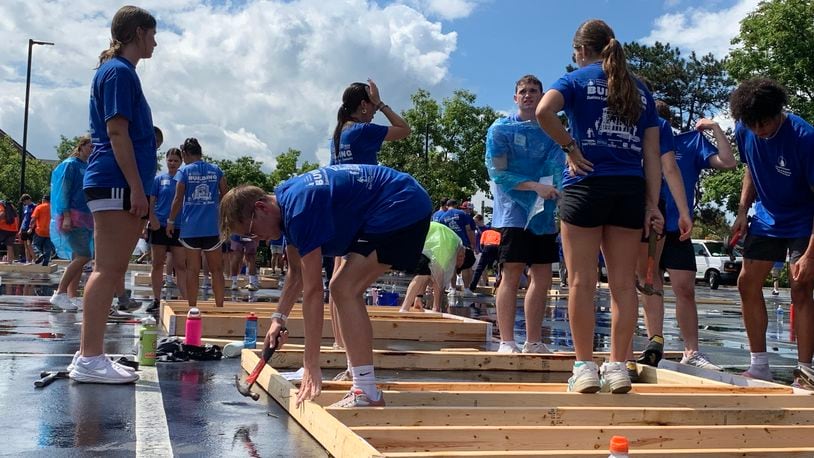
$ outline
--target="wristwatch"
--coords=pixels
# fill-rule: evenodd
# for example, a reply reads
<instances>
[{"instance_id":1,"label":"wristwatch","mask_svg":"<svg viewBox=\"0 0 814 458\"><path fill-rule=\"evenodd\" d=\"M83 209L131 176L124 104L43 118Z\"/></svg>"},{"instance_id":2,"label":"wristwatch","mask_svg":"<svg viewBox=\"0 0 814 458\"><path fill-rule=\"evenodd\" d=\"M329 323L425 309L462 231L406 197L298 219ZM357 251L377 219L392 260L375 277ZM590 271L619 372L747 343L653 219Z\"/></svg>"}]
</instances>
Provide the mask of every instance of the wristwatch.
<instances>
[{"instance_id":1,"label":"wristwatch","mask_svg":"<svg viewBox=\"0 0 814 458\"><path fill-rule=\"evenodd\" d=\"M564 145L560 145L561 149L567 154L570 154L576 147L576 141L572 138L570 142L568 144Z\"/></svg>"}]
</instances>

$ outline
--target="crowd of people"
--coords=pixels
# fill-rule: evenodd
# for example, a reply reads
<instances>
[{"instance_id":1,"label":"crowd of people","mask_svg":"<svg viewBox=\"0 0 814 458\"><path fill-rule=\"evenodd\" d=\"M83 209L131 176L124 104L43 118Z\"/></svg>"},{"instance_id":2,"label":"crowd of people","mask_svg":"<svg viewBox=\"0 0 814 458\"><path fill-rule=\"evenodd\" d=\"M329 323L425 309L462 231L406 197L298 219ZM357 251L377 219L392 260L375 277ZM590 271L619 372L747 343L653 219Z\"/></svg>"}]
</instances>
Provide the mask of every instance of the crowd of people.
<instances>
[{"instance_id":1,"label":"crowd of people","mask_svg":"<svg viewBox=\"0 0 814 458\"><path fill-rule=\"evenodd\" d=\"M720 370L699 348L694 284L696 267L690 239L694 190L702 169L732 169L738 164L722 128L712 120L700 119L692 132L676 132L671 111L627 65L624 49L607 24L594 18L578 26L571 48L577 69L562 76L546 90L536 76L524 75L513 86L517 112L499 119L485 133L485 163L495 204L489 227L467 202L444 198L434 214L430 196L412 176L378 164L378 153L384 141L397 141L411 134L410 125L385 103L375 82L353 83L344 92L330 144L331 164L285 181L272 192L235 182L230 190L222 170L203 160L202 147L194 137L166 152L167 172L156 175L156 150L161 141L135 69L140 60L150 58L156 46L156 19L145 10L127 5L112 18L110 47L101 54L90 97L90 135L79 142L73 156L58 166L52 191L50 236L58 252L67 245L69 263L52 302L63 309L77 308L76 284L84 264L94 256L96 264L85 285L81 346L71 365L70 377L81 382L131 383L139 376L103 355L105 321L113 297L119 294L130 255L146 225L153 258L153 293L157 301L162 286L172 278L163 275L167 253L182 296L195 306L202 257L208 265L217 304L222 305L227 271L235 288L240 261L224 267L221 247L225 244L253 267L258 240L272 241L272 256L288 258L287 278L263 346L285 345L287 317L301 296L305 330L304 374L297 397L298 404L321 394L319 351L324 315L323 265L334 271L327 286L338 346L346 350L352 389L336 406L349 407L386 405L374 374L371 325L363 299L364 291L389 269L416 274L401 310L423 309L426 287L432 284L432 309L440 310L443 290L472 297L487 267L497 262L501 275L496 300L501 353L543 353L542 321L554 263L563 261L568 273L568 314L576 359L567 389L582 393L628 393L635 370L632 343L639 310L637 284L642 291L649 343L638 362L654 365L662 358L664 307L660 272L668 271L677 300L676 311L684 347L683 364ZM744 263L738 284L752 357L744 376L771 380L765 339L767 316L761 285L775 262L791 261L791 296L795 306L799 365L810 367L814 350L814 264L814 154L814 127L785 109L787 95L779 83L759 78L742 82L730 97L737 146L746 171L733 233L745 236ZM593 361L598 256L605 257L611 304L611 357L599 368ZM33 235L33 250L48 263L47 223L25 198L21 230ZM519 348L514 335L517 293L524 276L528 278L524 302L526 341ZM647 272L654 241L656 274L651 285ZM7 245L10 237L0 203L0 234ZM383 114L390 125L372 123L377 111ZM460 274L463 286L457 291L454 273ZM250 269L250 284L256 288L256 272Z\"/></svg>"}]
</instances>

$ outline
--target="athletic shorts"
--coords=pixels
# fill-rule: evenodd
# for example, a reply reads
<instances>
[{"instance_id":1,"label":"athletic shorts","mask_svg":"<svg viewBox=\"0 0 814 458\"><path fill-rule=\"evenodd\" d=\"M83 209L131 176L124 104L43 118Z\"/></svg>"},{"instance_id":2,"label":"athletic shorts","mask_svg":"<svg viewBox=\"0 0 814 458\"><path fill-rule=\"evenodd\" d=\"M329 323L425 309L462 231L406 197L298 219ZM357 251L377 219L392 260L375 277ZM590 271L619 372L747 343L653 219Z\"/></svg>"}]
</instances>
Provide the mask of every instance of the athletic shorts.
<instances>
[{"instance_id":1,"label":"athletic shorts","mask_svg":"<svg viewBox=\"0 0 814 458\"><path fill-rule=\"evenodd\" d=\"M498 259L500 264L507 263L522 263L527 265L544 264L551 264L559 261L559 247L556 240L557 234L550 234L536 235L525 229L511 227L499 229L501 234L501 239Z\"/></svg>"},{"instance_id":2,"label":"athletic shorts","mask_svg":"<svg viewBox=\"0 0 814 458\"><path fill-rule=\"evenodd\" d=\"M11 245L15 244L17 232L11 231L0 230L0 245Z\"/></svg>"},{"instance_id":3,"label":"athletic shorts","mask_svg":"<svg viewBox=\"0 0 814 458\"><path fill-rule=\"evenodd\" d=\"M176 227L174 229L172 238L168 237L166 233L166 226L162 226L157 230L149 230L148 235L147 242L153 245L172 247L180 247L182 246L179 240L180 229Z\"/></svg>"},{"instance_id":4,"label":"athletic shorts","mask_svg":"<svg viewBox=\"0 0 814 458\"><path fill-rule=\"evenodd\" d=\"M748 259L761 261L786 262L787 252L791 263L795 263L805 252L808 246L809 241L809 237L793 238L778 238L748 234L744 243L744 251L743 258Z\"/></svg>"},{"instance_id":5,"label":"athletic shorts","mask_svg":"<svg viewBox=\"0 0 814 458\"><path fill-rule=\"evenodd\" d=\"M427 256L422 253L419 260L416 268L413 273L416 275L424 275L428 276L432 275L430 267L431 260Z\"/></svg>"},{"instance_id":6,"label":"athletic shorts","mask_svg":"<svg viewBox=\"0 0 814 458\"><path fill-rule=\"evenodd\" d=\"M642 229L645 212L645 181L643 177L625 176L599 176L586 178L579 182L564 188L559 204L559 215L562 221L579 227L592 228L608 225L632 229Z\"/></svg>"},{"instance_id":7,"label":"athletic shorts","mask_svg":"<svg viewBox=\"0 0 814 458\"><path fill-rule=\"evenodd\" d=\"M237 241L232 239L230 242L231 251L236 252L242 252L248 255L252 255L256 254L258 246L258 242L255 238L249 241L237 240Z\"/></svg>"},{"instance_id":8,"label":"athletic shorts","mask_svg":"<svg viewBox=\"0 0 814 458\"><path fill-rule=\"evenodd\" d=\"M69 245L73 256L84 257L90 258L91 256L90 244L93 237L93 230L85 228L73 228L71 231L64 235Z\"/></svg>"},{"instance_id":9,"label":"athletic shorts","mask_svg":"<svg viewBox=\"0 0 814 458\"><path fill-rule=\"evenodd\" d=\"M456 268L456 273L460 273L464 270L469 269L475 264L476 260L473 250L469 248L465 248L464 261L460 268Z\"/></svg>"},{"instance_id":10,"label":"athletic shorts","mask_svg":"<svg viewBox=\"0 0 814 458\"><path fill-rule=\"evenodd\" d=\"M276 245L272 244L271 246L270 244L270 250L271 254L282 254L283 252L283 246L281 245Z\"/></svg>"},{"instance_id":11,"label":"athletic shorts","mask_svg":"<svg viewBox=\"0 0 814 458\"><path fill-rule=\"evenodd\" d=\"M95 187L84 189L85 196L87 204L92 213L100 211L129 211L131 207L130 194L130 188L116 188ZM149 209L147 214L141 219L148 219L149 213Z\"/></svg>"},{"instance_id":12,"label":"athletic shorts","mask_svg":"<svg viewBox=\"0 0 814 458\"><path fill-rule=\"evenodd\" d=\"M34 233L29 233L27 229L20 231L20 239L22 242L29 241L33 240Z\"/></svg>"},{"instance_id":13,"label":"athletic shorts","mask_svg":"<svg viewBox=\"0 0 814 458\"><path fill-rule=\"evenodd\" d=\"M683 241L679 240L680 232L675 232L667 232L665 236L665 242L660 262L660 268L662 271L666 269L696 272L697 268L691 238Z\"/></svg>"},{"instance_id":14,"label":"athletic shorts","mask_svg":"<svg viewBox=\"0 0 814 458\"><path fill-rule=\"evenodd\" d=\"M430 214L426 217L406 227L385 233L375 234L360 233L348 248L348 252L357 253L366 257L376 250L378 263L391 266L391 269L406 272L411 272L415 270L421 256L430 221Z\"/></svg>"},{"instance_id":15,"label":"athletic shorts","mask_svg":"<svg viewBox=\"0 0 814 458\"><path fill-rule=\"evenodd\" d=\"M658 208L662 216L666 221L666 204L665 200L661 199L659 199L658 206ZM641 242L644 243L648 243L649 241L648 237L645 237L644 232L644 228L642 229L642 233Z\"/></svg>"},{"instance_id":16,"label":"athletic shorts","mask_svg":"<svg viewBox=\"0 0 814 458\"><path fill-rule=\"evenodd\" d=\"M207 236L201 237L180 238L179 241L183 247L190 249L206 251L207 252L216 250L222 246L222 242L219 236Z\"/></svg>"}]
</instances>

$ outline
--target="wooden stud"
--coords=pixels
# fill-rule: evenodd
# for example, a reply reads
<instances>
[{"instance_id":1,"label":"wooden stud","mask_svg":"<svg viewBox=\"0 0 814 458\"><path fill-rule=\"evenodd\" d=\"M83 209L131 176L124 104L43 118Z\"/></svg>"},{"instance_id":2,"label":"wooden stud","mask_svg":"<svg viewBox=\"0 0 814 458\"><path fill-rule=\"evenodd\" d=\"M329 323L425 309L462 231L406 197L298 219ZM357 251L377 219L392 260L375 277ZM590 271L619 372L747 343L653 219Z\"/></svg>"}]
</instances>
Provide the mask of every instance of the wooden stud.
<instances>
[{"instance_id":1,"label":"wooden stud","mask_svg":"<svg viewBox=\"0 0 814 458\"><path fill-rule=\"evenodd\" d=\"M44 266L37 264L0 263L0 272L9 273L24 273L53 274L58 270L58 266L54 263L49 264L48 266Z\"/></svg>"}]
</instances>

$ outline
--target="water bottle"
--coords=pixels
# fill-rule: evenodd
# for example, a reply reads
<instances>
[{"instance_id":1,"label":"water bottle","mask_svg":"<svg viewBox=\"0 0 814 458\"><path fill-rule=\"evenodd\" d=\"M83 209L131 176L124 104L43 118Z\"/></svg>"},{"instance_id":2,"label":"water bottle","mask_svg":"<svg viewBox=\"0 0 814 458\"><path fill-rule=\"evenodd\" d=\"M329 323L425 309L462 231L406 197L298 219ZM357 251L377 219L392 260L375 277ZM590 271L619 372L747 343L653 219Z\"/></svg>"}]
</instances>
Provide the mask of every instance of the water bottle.
<instances>
[{"instance_id":1,"label":"water bottle","mask_svg":"<svg viewBox=\"0 0 814 458\"><path fill-rule=\"evenodd\" d=\"M783 306L779 304L775 312L776 314L776 321L778 325L782 325L783 324L784 316L784 311L782 307Z\"/></svg>"},{"instance_id":2,"label":"water bottle","mask_svg":"<svg viewBox=\"0 0 814 458\"><path fill-rule=\"evenodd\" d=\"M185 344L195 346L201 346L202 327L201 314L199 308L193 307L188 311L187 318L185 325Z\"/></svg>"},{"instance_id":3,"label":"water bottle","mask_svg":"<svg viewBox=\"0 0 814 458\"><path fill-rule=\"evenodd\" d=\"M243 348L250 349L256 349L258 319L256 315L252 312L247 315L246 320L244 338L244 343Z\"/></svg>"},{"instance_id":4,"label":"water bottle","mask_svg":"<svg viewBox=\"0 0 814 458\"><path fill-rule=\"evenodd\" d=\"M141 321L142 325L139 331L138 359L141 366L155 366L156 354L157 336L158 332L156 326L156 321L151 315Z\"/></svg>"},{"instance_id":5,"label":"water bottle","mask_svg":"<svg viewBox=\"0 0 814 458\"><path fill-rule=\"evenodd\" d=\"M627 438L624 436L613 436L610 441L609 452L608 458L629 458L629 446Z\"/></svg>"}]
</instances>

